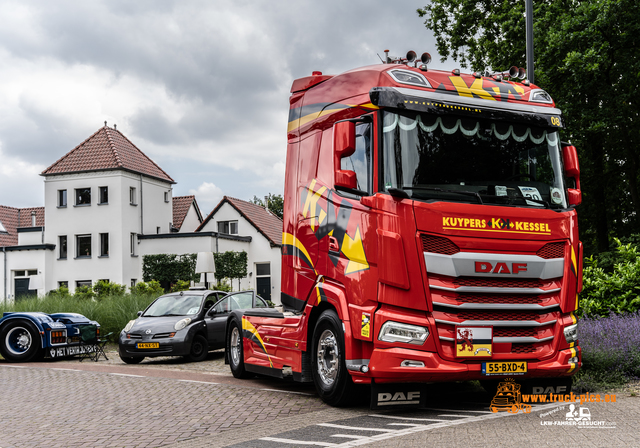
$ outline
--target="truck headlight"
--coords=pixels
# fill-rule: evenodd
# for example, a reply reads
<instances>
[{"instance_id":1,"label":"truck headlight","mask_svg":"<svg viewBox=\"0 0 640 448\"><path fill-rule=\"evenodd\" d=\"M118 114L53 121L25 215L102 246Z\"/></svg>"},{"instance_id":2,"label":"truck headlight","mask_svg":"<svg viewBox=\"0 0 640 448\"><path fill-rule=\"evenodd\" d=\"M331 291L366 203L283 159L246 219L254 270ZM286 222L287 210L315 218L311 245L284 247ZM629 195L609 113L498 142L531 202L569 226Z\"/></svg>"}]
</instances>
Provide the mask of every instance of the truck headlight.
<instances>
[{"instance_id":1,"label":"truck headlight","mask_svg":"<svg viewBox=\"0 0 640 448\"><path fill-rule=\"evenodd\" d=\"M429 333L428 329L424 327L390 321L386 321L383 325L380 331L378 339L385 342L398 342L418 345L422 345L428 337Z\"/></svg>"},{"instance_id":2,"label":"truck headlight","mask_svg":"<svg viewBox=\"0 0 640 448\"><path fill-rule=\"evenodd\" d=\"M178 331L185 328L188 324L189 325L192 319L190 318L185 318L179 321L174 325L174 329L177 331Z\"/></svg>"},{"instance_id":3,"label":"truck headlight","mask_svg":"<svg viewBox=\"0 0 640 448\"><path fill-rule=\"evenodd\" d=\"M577 329L578 323L571 325L564 328L564 335L566 340L568 344L572 343L577 342L578 338L578 334Z\"/></svg>"},{"instance_id":4,"label":"truck headlight","mask_svg":"<svg viewBox=\"0 0 640 448\"><path fill-rule=\"evenodd\" d=\"M134 326L135 322L135 320L130 320L124 328L123 330L125 333L130 331L133 326Z\"/></svg>"}]
</instances>

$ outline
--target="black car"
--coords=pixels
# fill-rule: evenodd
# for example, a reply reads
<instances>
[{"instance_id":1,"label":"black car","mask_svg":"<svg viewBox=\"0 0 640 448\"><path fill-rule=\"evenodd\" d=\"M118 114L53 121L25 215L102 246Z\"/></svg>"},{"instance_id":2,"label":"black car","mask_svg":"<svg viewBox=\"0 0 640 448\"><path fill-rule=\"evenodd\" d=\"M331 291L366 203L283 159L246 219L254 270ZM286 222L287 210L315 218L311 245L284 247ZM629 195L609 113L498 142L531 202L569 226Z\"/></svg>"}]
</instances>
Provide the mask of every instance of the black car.
<instances>
[{"instance_id":1,"label":"black car","mask_svg":"<svg viewBox=\"0 0 640 448\"><path fill-rule=\"evenodd\" d=\"M146 357L171 356L185 356L191 361L200 361L205 360L209 351L224 348L227 316L231 310L254 308L268 308L267 303L253 291L246 291L228 294L220 291L200 290L189 290L164 295L155 300L144 312L139 312L137 319L130 321L120 334L119 341L119 356L125 362L131 364L139 363Z\"/></svg>"}]
</instances>

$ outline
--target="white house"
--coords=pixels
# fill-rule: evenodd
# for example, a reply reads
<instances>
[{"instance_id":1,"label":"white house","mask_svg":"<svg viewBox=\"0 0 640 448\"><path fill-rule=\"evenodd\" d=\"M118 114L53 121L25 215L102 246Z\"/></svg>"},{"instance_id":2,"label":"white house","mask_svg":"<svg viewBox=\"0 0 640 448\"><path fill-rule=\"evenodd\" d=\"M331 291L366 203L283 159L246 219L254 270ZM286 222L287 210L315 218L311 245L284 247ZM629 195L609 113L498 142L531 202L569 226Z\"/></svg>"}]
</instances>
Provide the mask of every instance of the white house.
<instances>
[{"instance_id":1,"label":"white house","mask_svg":"<svg viewBox=\"0 0 640 448\"><path fill-rule=\"evenodd\" d=\"M172 197L173 179L121 133L105 123L103 127L44 171L42 175L45 179L45 207L17 208L0 206L0 292L5 301L24 294L43 294L64 284L73 292L80 285L92 285L100 279L131 286L142 279L142 259L143 255L165 253L182 254L209 251L245 250L248 254L250 275L240 283L242 288L259 288L265 297L278 303L280 294L280 254L282 221L261 207L244 201L225 197L204 222L194 196Z\"/></svg>"}]
</instances>

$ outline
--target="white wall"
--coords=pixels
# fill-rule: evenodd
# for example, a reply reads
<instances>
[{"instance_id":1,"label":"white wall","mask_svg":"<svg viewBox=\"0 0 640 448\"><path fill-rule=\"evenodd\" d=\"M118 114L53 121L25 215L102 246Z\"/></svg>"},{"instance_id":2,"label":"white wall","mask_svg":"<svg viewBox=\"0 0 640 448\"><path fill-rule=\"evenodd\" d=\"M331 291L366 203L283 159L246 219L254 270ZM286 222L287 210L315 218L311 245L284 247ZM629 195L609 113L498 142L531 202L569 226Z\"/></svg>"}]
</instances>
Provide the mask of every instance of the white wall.
<instances>
[{"instance_id":1,"label":"white wall","mask_svg":"<svg viewBox=\"0 0 640 448\"><path fill-rule=\"evenodd\" d=\"M248 265L247 270L251 275L241 281L241 289L256 289L256 278L255 267L256 263L270 263L271 279L271 301L280 305L281 281L281 251L279 247L272 247L268 239L261 233L234 208L230 204L225 202L202 230L203 232L208 231L217 231L218 227L216 222L238 220L238 235L245 236L251 236L252 240L249 250L246 250L248 255ZM234 281L234 288L237 288L237 281Z\"/></svg>"},{"instance_id":2,"label":"white wall","mask_svg":"<svg viewBox=\"0 0 640 448\"><path fill-rule=\"evenodd\" d=\"M6 271L4 263L5 258L4 253L0 251L0 298L3 298L5 293L5 286L4 282L6 273L6 299L7 303L13 302L15 295L15 285L16 271L23 271L36 270L38 275L43 275L45 280L45 286L53 255L53 251L46 249L32 249L30 250L18 250L6 251ZM37 295L43 295L49 290L45 287L37 290ZM21 275L20 278L25 278Z\"/></svg>"},{"instance_id":3,"label":"white wall","mask_svg":"<svg viewBox=\"0 0 640 448\"><path fill-rule=\"evenodd\" d=\"M168 232L172 216L171 202L164 202L164 191L171 191L171 184L120 170L50 176L45 177L45 242L57 245L50 275L46 277L46 290L57 289L59 281L67 281L71 292L75 291L76 281L91 280L93 284L102 278L129 286L132 278L140 279L141 259L137 242L134 249L137 256L131 256L130 233L156 233L158 225L163 232ZM77 257L76 235L91 234L91 258ZM91 187L91 205L75 206L75 189ZM109 256L100 256L100 233L109 233ZM66 234L68 254L66 259L59 259L59 237ZM99 204L99 187L108 186L108 204ZM58 190L67 189L67 207L58 207ZM130 187L136 188L134 205L130 203Z\"/></svg>"},{"instance_id":4,"label":"white wall","mask_svg":"<svg viewBox=\"0 0 640 448\"><path fill-rule=\"evenodd\" d=\"M193 202L190 207L179 231L181 233L185 233L194 232L201 223L195 208Z\"/></svg>"}]
</instances>

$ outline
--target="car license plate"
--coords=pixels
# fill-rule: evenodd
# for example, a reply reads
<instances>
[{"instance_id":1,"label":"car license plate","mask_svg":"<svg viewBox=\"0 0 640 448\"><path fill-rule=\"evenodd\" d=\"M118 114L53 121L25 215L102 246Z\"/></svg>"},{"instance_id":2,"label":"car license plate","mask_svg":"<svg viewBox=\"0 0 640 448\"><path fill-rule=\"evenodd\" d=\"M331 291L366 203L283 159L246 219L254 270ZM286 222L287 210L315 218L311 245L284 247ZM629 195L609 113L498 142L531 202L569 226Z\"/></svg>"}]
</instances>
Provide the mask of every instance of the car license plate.
<instances>
[{"instance_id":1,"label":"car license plate","mask_svg":"<svg viewBox=\"0 0 640 448\"><path fill-rule=\"evenodd\" d=\"M150 349L159 348L159 343L137 343L137 348L140 349Z\"/></svg>"},{"instance_id":2,"label":"car license plate","mask_svg":"<svg viewBox=\"0 0 640 448\"><path fill-rule=\"evenodd\" d=\"M482 375L521 375L527 373L527 362L486 362L482 364Z\"/></svg>"}]
</instances>

